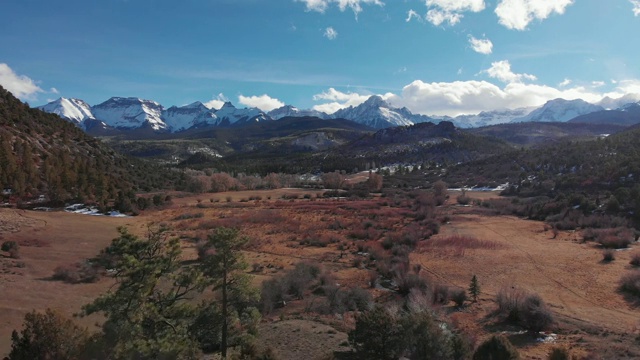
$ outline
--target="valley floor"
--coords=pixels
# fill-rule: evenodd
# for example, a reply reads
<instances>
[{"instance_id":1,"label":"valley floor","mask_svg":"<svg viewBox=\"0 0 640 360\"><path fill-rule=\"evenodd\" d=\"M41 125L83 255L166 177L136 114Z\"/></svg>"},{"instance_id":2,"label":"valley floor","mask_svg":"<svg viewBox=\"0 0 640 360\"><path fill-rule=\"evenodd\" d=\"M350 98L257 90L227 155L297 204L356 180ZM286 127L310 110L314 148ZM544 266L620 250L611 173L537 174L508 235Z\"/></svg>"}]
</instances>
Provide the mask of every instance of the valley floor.
<instances>
[{"instance_id":1,"label":"valley floor","mask_svg":"<svg viewBox=\"0 0 640 360\"><path fill-rule=\"evenodd\" d=\"M592 243L581 244L578 232L561 232L555 239L542 223L506 216L492 216L475 207L458 207L451 201L439 209L440 215L448 215L449 221L432 240L444 239L454 235L471 236L492 245L478 248L446 246L419 246L410 257L412 264L420 264L425 275L442 284L466 289L472 276L477 275L482 291L479 302L459 309L447 305L441 309L459 326L473 333L480 341L491 333L507 333L526 359L544 359L553 344L566 345L578 353L594 352L608 358L640 357L640 345L634 340L640 330L640 309L631 305L616 291L620 276L629 270L629 258L636 249L615 252L616 260L610 263L601 263L602 253ZM342 285L367 287L368 270L354 267L355 251L339 251L336 244L320 247L299 246L299 233L315 223L315 229L325 229L330 215L297 204L310 201L301 197L305 194L315 195L317 191L283 189L271 191L208 194L175 198L168 209L145 213L133 218L97 217L59 212L36 212L0 208L0 241L15 240L21 245L21 259L0 258L0 357L9 351L11 330L20 328L25 313L50 307L71 316L113 284L108 278L93 284L67 284L49 279L57 266L73 263L93 256L117 235L117 226L128 226L134 233L143 234L149 222L166 222L174 227L176 234L187 237L207 234L202 225L209 221L220 224L233 218L243 221L243 232L253 240L246 256L249 263L261 269L253 272L256 284L302 261L318 261L333 272ZM307 358L312 359L326 354L327 350L345 350L346 331L352 323L352 317L312 316L303 310L308 305L301 301L289 304L282 311L265 317L262 325L263 337L284 359L297 359L308 350ZM550 307L558 323L552 343L539 342L515 328L498 322L495 315L495 295L502 287L518 286L540 295ZM307 345L296 341L313 335L322 347ZM193 257L195 252L193 243L184 241L185 256ZM85 326L93 327L98 318L75 319ZM198 218L179 221L174 219L185 214L196 214ZM318 200L323 207L348 201ZM279 200L284 195L296 195L298 200ZM473 197L496 196L488 193L467 194ZM264 216L274 216L278 219L270 222ZM343 213L345 223L349 222L348 213ZM375 296L384 296L381 291L375 290Z\"/></svg>"}]
</instances>

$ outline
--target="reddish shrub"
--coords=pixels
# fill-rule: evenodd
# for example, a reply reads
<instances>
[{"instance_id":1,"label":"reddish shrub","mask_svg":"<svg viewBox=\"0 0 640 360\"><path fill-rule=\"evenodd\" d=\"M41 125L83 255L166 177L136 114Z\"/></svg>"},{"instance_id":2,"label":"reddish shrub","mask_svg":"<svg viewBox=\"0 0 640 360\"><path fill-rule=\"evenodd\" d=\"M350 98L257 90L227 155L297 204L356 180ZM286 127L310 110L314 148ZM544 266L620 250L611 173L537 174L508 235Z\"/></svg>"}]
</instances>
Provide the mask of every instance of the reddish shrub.
<instances>
[{"instance_id":1,"label":"reddish shrub","mask_svg":"<svg viewBox=\"0 0 640 360\"><path fill-rule=\"evenodd\" d=\"M73 284L82 283L91 283L99 280L101 273L97 267L85 262L77 262L77 263L59 266L54 269L54 273L52 277L54 280L58 280Z\"/></svg>"}]
</instances>

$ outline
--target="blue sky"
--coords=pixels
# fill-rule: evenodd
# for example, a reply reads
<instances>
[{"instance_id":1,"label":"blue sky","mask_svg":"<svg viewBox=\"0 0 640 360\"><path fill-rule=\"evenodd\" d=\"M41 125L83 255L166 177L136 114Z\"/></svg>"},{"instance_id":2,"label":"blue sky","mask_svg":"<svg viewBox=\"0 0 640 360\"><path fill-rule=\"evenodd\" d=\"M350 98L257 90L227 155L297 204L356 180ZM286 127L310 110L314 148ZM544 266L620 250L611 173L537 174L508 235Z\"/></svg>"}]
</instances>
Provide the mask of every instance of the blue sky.
<instances>
[{"instance_id":1,"label":"blue sky","mask_svg":"<svg viewBox=\"0 0 640 360\"><path fill-rule=\"evenodd\" d=\"M328 111L360 103L373 94L380 94L394 106L406 106L416 113L456 115L494 109L541 105L548 100L559 97L597 102L605 96L618 97L627 94L640 94L640 0L186 0L120 0L80 1L2 0L0 18L0 83L25 101L37 106L62 96L83 99L93 106L113 96L132 96L155 100L167 107L201 101L217 107L225 99L239 106L254 106L267 110L286 104Z\"/></svg>"}]
</instances>

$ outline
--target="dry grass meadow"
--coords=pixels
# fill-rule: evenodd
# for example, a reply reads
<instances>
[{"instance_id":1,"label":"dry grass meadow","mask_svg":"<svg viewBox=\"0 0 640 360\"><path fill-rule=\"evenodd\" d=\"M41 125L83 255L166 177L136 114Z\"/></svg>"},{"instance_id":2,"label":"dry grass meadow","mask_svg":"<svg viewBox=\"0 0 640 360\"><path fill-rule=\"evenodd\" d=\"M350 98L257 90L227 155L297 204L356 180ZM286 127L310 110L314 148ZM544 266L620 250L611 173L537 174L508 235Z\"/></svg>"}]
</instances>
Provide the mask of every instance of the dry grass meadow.
<instances>
[{"instance_id":1,"label":"dry grass meadow","mask_svg":"<svg viewBox=\"0 0 640 360\"><path fill-rule=\"evenodd\" d=\"M0 241L15 240L21 245L20 259L0 258L0 357L9 352L11 330L20 328L25 313L50 307L71 315L113 284L108 278L89 284L69 284L51 280L54 268L94 256L116 236L118 226L128 226L134 233L143 234L148 223L167 223L182 240L186 258L194 258L196 242L217 226L241 226L243 234L252 239L245 254L256 285L291 268L298 262L318 262L343 286L368 288L373 254L385 252L384 241L408 241L426 236L425 229L416 226L408 207L389 197L355 201L315 198L319 191L291 189L176 196L166 209L145 212L133 218L108 218L56 212L39 212L0 208ZM506 333L527 359L544 359L552 345L563 345L579 355L594 352L605 358L635 357L640 353L640 309L630 304L617 292L618 280L628 269L631 256L637 249L616 252L614 262L602 263L601 251L591 243L581 243L578 232L562 232L556 237L541 223L508 216L492 216L473 206L459 206L451 200L437 209L437 218L442 220L439 233L427 241L418 241L410 257L411 265L420 264L422 275L439 284L466 289L472 276L477 274L482 290L479 302L458 309L451 303L440 306L439 311L479 341L493 333ZM320 315L310 312L312 297L290 303L263 318L261 341L271 346L284 359L319 358L333 351L346 351L346 333L353 324L353 315ZM540 342L499 321L495 315L495 295L500 289L516 285L540 295L550 307L556 320L554 333L549 342ZM383 289L369 289L375 298L388 299L397 295ZM76 319L85 326L94 327L98 318ZM493 193L467 193L474 198L493 197Z\"/></svg>"}]
</instances>

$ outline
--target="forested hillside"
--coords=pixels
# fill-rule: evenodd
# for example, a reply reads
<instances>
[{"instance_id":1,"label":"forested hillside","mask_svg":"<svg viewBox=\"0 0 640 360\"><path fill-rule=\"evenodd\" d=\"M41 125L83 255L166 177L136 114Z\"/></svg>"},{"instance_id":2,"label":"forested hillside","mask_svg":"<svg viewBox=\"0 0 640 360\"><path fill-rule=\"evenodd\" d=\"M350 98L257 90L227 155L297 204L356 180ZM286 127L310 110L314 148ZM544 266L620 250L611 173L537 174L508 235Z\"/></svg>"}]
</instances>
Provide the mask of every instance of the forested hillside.
<instances>
[{"instance_id":1,"label":"forested hillside","mask_svg":"<svg viewBox=\"0 0 640 360\"><path fill-rule=\"evenodd\" d=\"M71 200L94 201L99 204L105 204L111 199L121 202L126 198L133 199L135 191L164 187L174 187L180 180L180 174L176 173L151 170L151 165L123 157L104 145L99 141L87 135L79 128L55 115L31 108L14 97L11 93L0 87L0 185L4 190L5 196L17 201L45 195L51 203L58 204Z\"/></svg>"}]
</instances>

